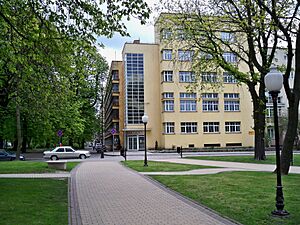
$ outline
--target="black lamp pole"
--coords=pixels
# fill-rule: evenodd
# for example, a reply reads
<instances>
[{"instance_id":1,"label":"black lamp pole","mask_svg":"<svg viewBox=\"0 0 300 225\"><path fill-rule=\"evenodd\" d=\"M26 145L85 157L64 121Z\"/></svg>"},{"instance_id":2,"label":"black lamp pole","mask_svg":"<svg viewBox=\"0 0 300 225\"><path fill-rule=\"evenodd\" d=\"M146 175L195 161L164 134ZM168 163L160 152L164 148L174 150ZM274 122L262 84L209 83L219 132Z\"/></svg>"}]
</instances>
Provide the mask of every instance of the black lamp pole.
<instances>
[{"instance_id":1,"label":"black lamp pole","mask_svg":"<svg viewBox=\"0 0 300 225\"><path fill-rule=\"evenodd\" d=\"M146 128L147 122L144 122L144 141L145 153L144 162L144 166L148 166L147 161L147 152L146 137Z\"/></svg>"},{"instance_id":2,"label":"black lamp pole","mask_svg":"<svg viewBox=\"0 0 300 225\"><path fill-rule=\"evenodd\" d=\"M272 211L272 215L279 216L286 216L290 214L285 210L284 209L284 200L282 183L281 176L280 154L279 139L278 119L277 100L277 99L279 91L270 91L271 97L272 95L274 114L274 122L275 136L276 156L276 166L277 178L276 197L276 210Z\"/></svg>"}]
</instances>

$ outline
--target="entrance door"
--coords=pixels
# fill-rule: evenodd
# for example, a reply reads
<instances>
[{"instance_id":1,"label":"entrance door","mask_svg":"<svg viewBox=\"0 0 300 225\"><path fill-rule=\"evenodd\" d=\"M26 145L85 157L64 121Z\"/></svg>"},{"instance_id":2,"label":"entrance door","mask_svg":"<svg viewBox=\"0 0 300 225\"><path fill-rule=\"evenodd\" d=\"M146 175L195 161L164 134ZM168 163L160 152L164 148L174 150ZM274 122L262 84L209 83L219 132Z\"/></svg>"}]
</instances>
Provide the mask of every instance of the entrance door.
<instances>
[{"instance_id":1,"label":"entrance door","mask_svg":"<svg viewBox=\"0 0 300 225\"><path fill-rule=\"evenodd\" d=\"M128 136L128 150L138 150L138 144L137 140L138 142L138 137L136 136Z\"/></svg>"}]
</instances>

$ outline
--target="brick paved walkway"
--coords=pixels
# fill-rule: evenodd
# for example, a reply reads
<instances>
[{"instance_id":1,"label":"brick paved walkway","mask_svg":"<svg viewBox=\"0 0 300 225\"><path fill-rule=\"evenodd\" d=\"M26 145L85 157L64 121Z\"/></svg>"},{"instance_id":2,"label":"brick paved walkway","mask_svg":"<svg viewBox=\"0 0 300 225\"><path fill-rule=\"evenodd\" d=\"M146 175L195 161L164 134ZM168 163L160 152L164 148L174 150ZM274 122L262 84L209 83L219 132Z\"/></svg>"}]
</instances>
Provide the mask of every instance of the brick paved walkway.
<instances>
[{"instance_id":1,"label":"brick paved walkway","mask_svg":"<svg viewBox=\"0 0 300 225\"><path fill-rule=\"evenodd\" d=\"M234 223L221 217L209 210L194 203L171 191L164 188L148 178L145 177L124 167L118 162L91 161L83 163L72 172L71 179L71 209L70 224L75 225L99 225L103 224L108 225L169 225L185 225L199 225L234 224Z\"/></svg>"}]
</instances>

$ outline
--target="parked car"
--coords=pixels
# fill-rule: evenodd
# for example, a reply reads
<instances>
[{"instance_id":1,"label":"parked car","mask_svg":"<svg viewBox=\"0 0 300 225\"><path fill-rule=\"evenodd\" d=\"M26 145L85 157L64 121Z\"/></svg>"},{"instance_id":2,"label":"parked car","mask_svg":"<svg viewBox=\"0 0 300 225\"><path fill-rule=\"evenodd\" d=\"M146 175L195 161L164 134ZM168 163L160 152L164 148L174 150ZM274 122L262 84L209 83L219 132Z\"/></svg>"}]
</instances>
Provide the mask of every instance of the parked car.
<instances>
[{"instance_id":1,"label":"parked car","mask_svg":"<svg viewBox=\"0 0 300 225\"><path fill-rule=\"evenodd\" d=\"M105 146L100 143L96 143L95 148L95 149L97 152L98 153L102 151L105 151Z\"/></svg>"},{"instance_id":2,"label":"parked car","mask_svg":"<svg viewBox=\"0 0 300 225\"><path fill-rule=\"evenodd\" d=\"M53 160L64 159L76 158L85 159L89 157L91 155L89 151L79 150L74 150L72 147L68 146L59 146L61 147L56 147L54 150L50 151L44 151L44 158Z\"/></svg>"},{"instance_id":3,"label":"parked car","mask_svg":"<svg viewBox=\"0 0 300 225\"><path fill-rule=\"evenodd\" d=\"M0 160L3 161L11 161L16 159L16 154L12 152L4 150L0 150ZM24 154L23 156L21 153L20 158L20 160L25 160Z\"/></svg>"}]
</instances>

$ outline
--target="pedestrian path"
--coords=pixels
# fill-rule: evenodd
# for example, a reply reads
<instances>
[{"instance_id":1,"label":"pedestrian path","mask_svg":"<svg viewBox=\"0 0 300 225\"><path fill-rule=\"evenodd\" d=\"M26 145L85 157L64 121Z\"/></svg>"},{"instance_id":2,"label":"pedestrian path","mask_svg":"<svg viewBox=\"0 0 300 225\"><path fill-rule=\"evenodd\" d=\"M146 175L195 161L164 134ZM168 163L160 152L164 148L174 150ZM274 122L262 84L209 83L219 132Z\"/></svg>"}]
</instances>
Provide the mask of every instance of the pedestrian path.
<instances>
[{"instance_id":1,"label":"pedestrian path","mask_svg":"<svg viewBox=\"0 0 300 225\"><path fill-rule=\"evenodd\" d=\"M203 160L187 159L182 158L178 159L154 159L151 161L156 161L163 162L161 161L167 162L196 165L213 166L218 167L229 168L238 170L257 171L273 172L275 170L276 166L277 165L265 164L245 163L232 162L220 161L207 160ZM291 166L289 172L290 173L300 174L300 166Z\"/></svg>"},{"instance_id":2,"label":"pedestrian path","mask_svg":"<svg viewBox=\"0 0 300 225\"><path fill-rule=\"evenodd\" d=\"M211 211L165 188L148 178L124 167L119 162L99 161L88 161L83 163L72 172L71 177L71 219L70 224L75 225L91 225L95 224L99 225L103 224L108 225L112 224L119 225L185 225L199 225L236 224Z\"/></svg>"}]
</instances>

